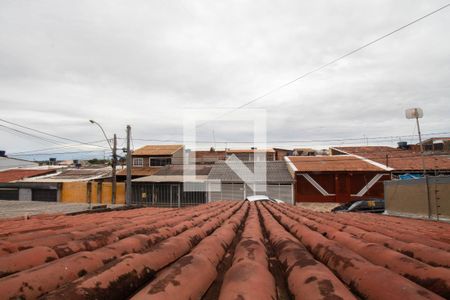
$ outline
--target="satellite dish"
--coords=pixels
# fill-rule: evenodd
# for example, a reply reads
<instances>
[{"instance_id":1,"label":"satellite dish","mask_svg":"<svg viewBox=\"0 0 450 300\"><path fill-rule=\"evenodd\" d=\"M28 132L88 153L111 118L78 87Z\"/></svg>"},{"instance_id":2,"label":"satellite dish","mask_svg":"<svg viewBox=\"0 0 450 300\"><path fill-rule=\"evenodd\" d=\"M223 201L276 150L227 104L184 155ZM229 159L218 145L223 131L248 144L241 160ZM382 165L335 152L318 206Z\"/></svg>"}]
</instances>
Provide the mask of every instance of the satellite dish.
<instances>
[{"instance_id":1,"label":"satellite dish","mask_svg":"<svg viewBox=\"0 0 450 300\"><path fill-rule=\"evenodd\" d=\"M413 119L422 118L423 116L423 110L420 108L411 108L406 110L405 111L405 115L407 119Z\"/></svg>"}]
</instances>

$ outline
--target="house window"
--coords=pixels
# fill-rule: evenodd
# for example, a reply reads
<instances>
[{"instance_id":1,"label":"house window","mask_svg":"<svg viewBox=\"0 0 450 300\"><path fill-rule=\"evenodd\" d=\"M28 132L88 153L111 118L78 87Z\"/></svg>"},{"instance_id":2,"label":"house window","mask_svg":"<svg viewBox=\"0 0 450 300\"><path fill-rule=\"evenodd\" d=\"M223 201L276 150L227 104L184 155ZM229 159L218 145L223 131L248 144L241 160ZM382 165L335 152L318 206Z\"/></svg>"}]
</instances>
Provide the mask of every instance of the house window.
<instances>
[{"instance_id":1,"label":"house window","mask_svg":"<svg viewBox=\"0 0 450 300\"><path fill-rule=\"evenodd\" d=\"M143 158L133 158L133 166L136 167L143 167Z\"/></svg>"},{"instance_id":2,"label":"house window","mask_svg":"<svg viewBox=\"0 0 450 300\"><path fill-rule=\"evenodd\" d=\"M170 164L171 164L171 158L169 157L162 157L160 158L150 158L149 163L150 166L164 166Z\"/></svg>"}]
</instances>

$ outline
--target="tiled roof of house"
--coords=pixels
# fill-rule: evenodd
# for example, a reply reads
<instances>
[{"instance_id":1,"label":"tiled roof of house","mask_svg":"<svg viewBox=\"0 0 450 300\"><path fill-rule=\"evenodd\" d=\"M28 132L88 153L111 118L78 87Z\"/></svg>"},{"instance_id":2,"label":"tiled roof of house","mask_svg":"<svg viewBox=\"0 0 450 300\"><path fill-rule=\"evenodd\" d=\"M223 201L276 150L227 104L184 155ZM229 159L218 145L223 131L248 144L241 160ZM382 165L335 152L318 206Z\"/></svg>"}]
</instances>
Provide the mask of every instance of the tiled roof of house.
<instances>
[{"instance_id":1,"label":"tiled roof of house","mask_svg":"<svg viewBox=\"0 0 450 300\"><path fill-rule=\"evenodd\" d=\"M147 176L132 180L134 182L179 182L190 181L188 182L197 181L205 181L212 167L208 165L167 165L162 168L157 172L151 176ZM185 169L186 168L187 172L185 175ZM194 174L189 173L193 172Z\"/></svg>"},{"instance_id":2,"label":"tiled roof of house","mask_svg":"<svg viewBox=\"0 0 450 300\"><path fill-rule=\"evenodd\" d=\"M93 169L87 168L75 169L66 169L54 175L43 178L31 178L25 179L22 181L31 182L65 182L82 181L86 181L111 177L112 173L111 167L107 167L103 168L97 168Z\"/></svg>"},{"instance_id":3,"label":"tiled roof of house","mask_svg":"<svg viewBox=\"0 0 450 300\"><path fill-rule=\"evenodd\" d=\"M404 151L399 149L387 146L347 146L345 147L332 147L332 149L335 149L343 152L344 153L352 154L367 153L391 152L393 152Z\"/></svg>"},{"instance_id":4,"label":"tiled roof of house","mask_svg":"<svg viewBox=\"0 0 450 300\"><path fill-rule=\"evenodd\" d=\"M11 170L0 171L0 182L10 182L24 179L26 178L39 176L53 173L56 171L51 169L49 170L44 170L22 169L13 169Z\"/></svg>"},{"instance_id":5,"label":"tiled roof of house","mask_svg":"<svg viewBox=\"0 0 450 300\"><path fill-rule=\"evenodd\" d=\"M276 204L267 202L221 201L193 207L177 209L143 208L69 216L59 215L33 216L26 220L22 219L0 221L0 290L2 299L241 299L360 299L363 294L366 299L448 299L450 265L448 235L450 224L378 215L319 213L284 204Z\"/></svg>"},{"instance_id":6,"label":"tiled roof of house","mask_svg":"<svg viewBox=\"0 0 450 300\"><path fill-rule=\"evenodd\" d=\"M180 144L176 144L174 145L147 145L137 149L133 151L133 156L149 156L156 155L154 156L167 155L171 155L175 153L177 151L184 147L184 146Z\"/></svg>"},{"instance_id":7,"label":"tiled roof of house","mask_svg":"<svg viewBox=\"0 0 450 300\"><path fill-rule=\"evenodd\" d=\"M210 172L212 167L207 165L206 166L202 165L167 165L163 167L160 170L154 174L157 175L167 176L176 175L183 175L186 167L186 170L195 172L196 175L208 175Z\"/></svg>"},{"instance_id":8,"label":"tiled roof of house","mask_svg":"<svg viewBox=\"0 0 450 300\"><path fill-rule=\"evenodd\" d=\"M212 163L218 160L225 160L226 156L226 152L224 151L203 151L199 150L201 151L194 151L195 155L196 162L199 163Z\"/></svg>"},{"instance_id":9,"label":"tiled roof of house","mask_svg":"<svg viewBox=\"0 0 450 300\"><path fill-rule=\"evenodd\" d=\"M379 166L370 163L364 160L352 155L337 155L335 156L290 156L286 158L295 168L294 171L316 172L335 171L385 171L385 169Z\"/></svg>"},{"instance_id":10,"label":"tiled roof of house","mask_svg":"<svg viewBox=\"0 0 450 300\"><path fill-rule=\"evenodd\" d=\"M398 149L390 147L376 146L362 147L337 147L331 148L345 153L357 155L384 165L398 171L421 171L423 168L421 154L415 151ZM445 155L424 155L425 168L428 170L450 170L450 157Z\"/></svg>"},{"instance_id":11,"label":"tiled roof of house","mask_svg":"<svg viewBox=\"0 0 450 300\"><path fill-rule=\"evenodd\" d=\"M266 148L268 149L227 149L226 152L229 153L252 153L259 152L274 153L275 151L275 150L271 148Z\"/></svg>"},{"instance_id":12,"label":"tiled roof of house","mask_svg":"<svg viewBox=\"0 0 450 300\"><path fill-rule=\"evenodd\" d=\"M269 183L292 183L293 179L291 175L288 170L286 162L282 161L253 162L242 162L242 165L238 163L228 162L223 161L219 161L214 164L208 177L208 179L213 180L219 179L223 182L238 183L242 183L243 181L231 168L228 164L234 164L235 168L240 168L244 169L247 168L253 173L255 164L266 165L266 181Z\"/></svg>"},{"instance_id":13,"label":"tiled roof of house","mask_svg":"<svg viewBox=\"0 0 450 300\"><path fill-rule=\"evenodd\" d=\"M132 176L149 176L154 174L158 172L161 168L162 167L132 167ZM127 171L126 168L122 168L124 169L117 171L116 175L117 174L119 176L125 176L127 175Z\"/></svg>"},{"instance_id":14,"label":"tiled roof of house","mask_svg":"<svg viewBox=\"0 0 450 300\"><path fill-rule=\"evenodd\" d=\"M436 141L450 141L450 137L432 137L427 139L422 142L424 144ZM417 143L417 145L420 145L420 143Z\"/></svg>"}]
</instances>

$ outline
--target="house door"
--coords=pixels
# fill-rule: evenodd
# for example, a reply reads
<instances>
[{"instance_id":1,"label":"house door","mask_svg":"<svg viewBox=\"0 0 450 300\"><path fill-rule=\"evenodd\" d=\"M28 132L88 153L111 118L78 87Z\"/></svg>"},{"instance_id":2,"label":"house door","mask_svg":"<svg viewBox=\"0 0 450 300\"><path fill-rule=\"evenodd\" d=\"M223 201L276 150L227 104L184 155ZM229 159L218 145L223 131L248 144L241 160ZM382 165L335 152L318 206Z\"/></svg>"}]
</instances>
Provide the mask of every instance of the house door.
<instances>
[{"instance_id":1,"label":"house door","mask_svg":"<svg viewBox=\"0 0 450 300\"><path fill-rule=\"evenodd\" d=\"M176 184L172 184L171 187L170 205L170 207L180 207L180 185Z\"/></svg>"}]
</instances>

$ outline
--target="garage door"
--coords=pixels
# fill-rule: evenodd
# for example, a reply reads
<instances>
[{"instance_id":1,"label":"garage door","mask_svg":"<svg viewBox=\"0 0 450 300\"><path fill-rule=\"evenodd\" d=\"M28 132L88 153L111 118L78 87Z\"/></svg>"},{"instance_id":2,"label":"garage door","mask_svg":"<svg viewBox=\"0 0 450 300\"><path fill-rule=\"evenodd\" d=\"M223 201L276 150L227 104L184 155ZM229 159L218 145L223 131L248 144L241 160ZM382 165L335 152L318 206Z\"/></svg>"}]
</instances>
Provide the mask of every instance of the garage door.
<instances>
[{"instance_id":1,"label":"garage door","mask_svg":"<svg viewBox=\"0 0 450 300\"><path fill-rule=\"evenodd\" d=\"M225 184L221 184L221 191L219 192L210 192L210 201L231 200L243 200L245 199L244 192L244 185L239 183L227 183Z\"/></svg>"},{"instance_id":2,"label":"garage door","mask_svg":"<svg viewBox=\"0 0 450 300\"><path fill-rule=\"evenodd\" d=\"M0 200L19 200L19 190L16 188L0 188Z\"/></svg>"},{"instance_id":3,"label":"garage door","mask_svg":"<svg viewBox=\"0 0 450 300\"><path fill-rule=\"evenodd\" d=\"M32 201L39 201L52 202L56 202L57 200L57 190L45 189L33 189L32 192Z\"/></svg>"}]
</instances>

